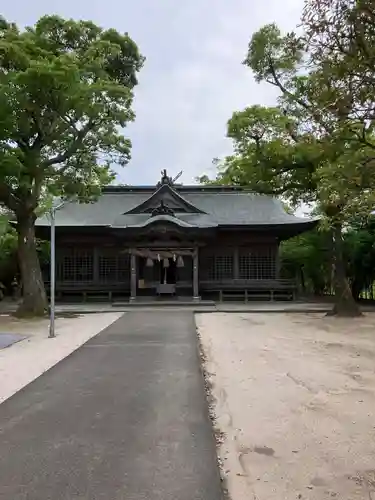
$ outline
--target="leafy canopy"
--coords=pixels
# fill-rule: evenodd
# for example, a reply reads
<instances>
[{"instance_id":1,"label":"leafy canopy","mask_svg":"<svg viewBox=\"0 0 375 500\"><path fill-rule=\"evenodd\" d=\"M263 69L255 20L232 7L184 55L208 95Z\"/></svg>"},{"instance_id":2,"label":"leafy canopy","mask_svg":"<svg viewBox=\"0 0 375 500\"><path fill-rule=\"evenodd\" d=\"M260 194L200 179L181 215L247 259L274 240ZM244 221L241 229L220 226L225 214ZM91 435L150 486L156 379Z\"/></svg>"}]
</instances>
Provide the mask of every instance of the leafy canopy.
<instances>
[{"instance_id":1,"label":"leafy canopy","mask_svg":"<svg viewBox=\"0 0 375 500\"><path fill-rule=\"evenodd\" d=\"M132 90L137 82L136 74L142 66L143 60L137 46L127 34L121 34L113 30L104 30L91 22L66 20L56 16L41 17L34 27L29 27L22 31L13 25L0 18L0 201L20 216L34 213L42 197L48 195L69 196L75 194L82 198L97 194L101 185L109 182L113 176L111 169L112 162L124 166L130 159L130 141L122 135L121 128L135 117L131 107L133 96Z\"/></svg>"},{"instance_id":2,"label":"leafy canopy","mask_svg":"<svg viewBox=\"0 0 375 500\"><path fill-rule=\"evenodd\" d=\"M342 227L358 216L368 217L375 204L374 110L375 94L374 62L375 32L374 28L375 12L373 3L368 0L305 0L305 7L299 32L283 34L275 24L265 26L252 36L244 63L253 71L256 81L274 86L279 92L277 106L273 108L250 107L243 111L234 113L228 124L228 136L234 140L234 154L226 158L219 166L218 182L239 183L246 184L258 192L280 194L295 203L299 201L314 202L332 229L334 259L335 305L332 314L358 315L359 311L354 302L348 285L344 260Z\"/></svg>"},{"instance_id":3,"label":"leafy canopy","mask_svg":"<svg viewBox=\"0 0 375 500\"><path fill-rule=\"evenodd\" d=\"M282 272L284 277L296 279L305 293L317 295L330 294L333 285L331 267L332 260L331 249L332 243L329 232L316 229L281 243L281 252ZM375 223L371 217L366 224L361 223L352 224L343 235L344 245L344 255L346 263L346 273L354 297L358 299L362 293L372 289L375 279Z\"/></svg>"},{"instance_id":4,"label":"leafy canopy","mask_svg":"<svg viewBox=\"0 0 375 500\"><path fill-rule=\"evenodd\" d=\"M375 168L373 147L375 143L372 126L368 125L369 111L365 114L358 112L363 101L363 94L350 94L355 78L340 58L330 60L331 51L322 57L313 44L313 29L302 25L302 34L290 33L283 35L276 25L272 24L264 27L252 36L244 63L251 68L257 81L267 83L280 90L277 106L268 108L255 105L239 112L235 112L228 123L228 135L234 141L234 153L219 163L218 181L245 184L260 192L283 195L294 203L303 202L315 202L320 208L322 213L330 223L347 221L359 213L367 216L374 204ZM375 85L366 90L366 103L375 102ZM351 69L356 61L351 60ZM311 7L317 3L310 2Z\"/></svg>"}]
</instances>

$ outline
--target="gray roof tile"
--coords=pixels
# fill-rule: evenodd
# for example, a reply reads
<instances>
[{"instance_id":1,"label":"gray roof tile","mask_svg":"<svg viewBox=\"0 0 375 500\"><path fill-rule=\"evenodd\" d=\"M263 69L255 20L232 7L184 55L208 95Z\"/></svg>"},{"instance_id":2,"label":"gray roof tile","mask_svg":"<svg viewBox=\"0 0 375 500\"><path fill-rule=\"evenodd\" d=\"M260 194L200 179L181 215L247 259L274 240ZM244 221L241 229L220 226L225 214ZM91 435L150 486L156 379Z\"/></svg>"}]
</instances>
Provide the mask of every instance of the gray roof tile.
<instances>
[{"instance_id":1,"label":"gray roof tile","mask_svg":"<svg viewBox=\"0 0 375 500\"><path fill-rule=\"evenodd\" d=\"M307 223L311 223L312 219L299 218L285 212L281 202L275 198L236 189L210 189L191 186L185 186L176 189L184 199L205 213L185 214L175 213L182 222L182 226L186 224L199 227L214 227L218 225L283 225ZM121 188L117 186L105 189L96 203L80 204L73 202L67 202L56 212L56 226L101 226L114 227L144 226L151 214L125 214L147 200L153 193L153 188ZM48 218L44 216L37 220L37 226L50 226Z\"/></svg>"}]
</instances>

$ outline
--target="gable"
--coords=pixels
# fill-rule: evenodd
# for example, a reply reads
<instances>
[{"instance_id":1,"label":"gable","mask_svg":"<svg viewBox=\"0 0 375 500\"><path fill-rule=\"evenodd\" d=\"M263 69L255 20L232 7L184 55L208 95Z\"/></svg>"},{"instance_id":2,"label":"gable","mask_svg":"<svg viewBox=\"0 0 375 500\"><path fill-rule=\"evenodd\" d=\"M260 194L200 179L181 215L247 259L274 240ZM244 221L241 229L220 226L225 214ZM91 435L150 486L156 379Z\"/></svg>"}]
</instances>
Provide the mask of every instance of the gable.
<instances>
[{"instance_id":1,"label":"gable","mask_svg":"<svg viewBox=\"0 0 375 500\"><path fill-rule=\"evenodd\" d=\"M155 191L148 199L124 214L138 214L147 213L151 214L161 206L164 206L174 213L197 213L204 214L204 212L188 201L184 198L168 184L164 184Z\"/></svg>"}]
</instances>

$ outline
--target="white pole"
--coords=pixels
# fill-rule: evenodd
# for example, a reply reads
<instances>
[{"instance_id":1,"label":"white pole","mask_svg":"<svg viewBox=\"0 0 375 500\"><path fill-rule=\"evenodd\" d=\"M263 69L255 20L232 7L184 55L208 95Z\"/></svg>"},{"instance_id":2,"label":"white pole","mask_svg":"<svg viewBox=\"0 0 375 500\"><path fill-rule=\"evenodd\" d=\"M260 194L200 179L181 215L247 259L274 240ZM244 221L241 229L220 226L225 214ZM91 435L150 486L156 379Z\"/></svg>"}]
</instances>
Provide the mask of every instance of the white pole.
<instances>
[{"instance_id":1,"label":"white pole","mask_svg":"<svg viewBox=\"0 0 375 500\"><path fill-rule=\"evenodd\" d=\"M56 211L64 205L64 202L63 202L56 206L51 208L50 213L51 226L50 237L50 311L49 338L55 338L55 300L56 278L55 269L56 271L56 266L55 262L56 260L55 225L55 221Z\"/></svg>"},{"instance_id":2,"label":"white pole","mask_svg":"<svg viewBox=\"0 0 375 500\"><path fill-rule=\"evenodd\" d=\"M55 219L56 209L52 208L50 213L51 221L50 247L50 315L49 334L49 338L55 338Z\"/></svg>"}]
</instances>

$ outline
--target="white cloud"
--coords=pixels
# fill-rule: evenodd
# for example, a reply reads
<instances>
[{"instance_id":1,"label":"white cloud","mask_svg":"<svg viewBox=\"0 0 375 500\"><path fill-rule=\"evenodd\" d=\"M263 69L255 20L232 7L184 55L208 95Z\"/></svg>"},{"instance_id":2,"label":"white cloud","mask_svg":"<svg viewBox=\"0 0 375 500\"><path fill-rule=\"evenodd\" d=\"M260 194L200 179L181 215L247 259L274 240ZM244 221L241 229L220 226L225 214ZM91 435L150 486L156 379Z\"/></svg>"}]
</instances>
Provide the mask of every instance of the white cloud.
<instances>
[{"instance_id":1,"label":"white cloud","mask_svg":"<svg viewBox=\"0 0 375 500\"><path fill-rule=\"evenodd\" d=\"M275 99L275 91L268 86L255 84L250 71L241 64L251 35L265 23L276 22L282 29L293 29L298 22L304 0L190 0L183 3L176 0L139 0L135 2L121 0L66 0L62 2L55 0L36 0L21 7L15 2L7 2L2 14L22 25L34 23L38 17L46 13L57 13L66 17L91 19L98 24L128 32L139 45L142 52L147 58L146 64L140 75L140 84L136 90L135 107L138 119L126 130L133 142L133 159L130 165L119 173L119 181L131 183L153 183L158 179L160 168L168 168L172 174L184 169L183 182L190 182L198 175L215 171L211 163L213 158L230 152L231 146L225 135L226 123L233 111L254 103L271 104Z\"/></svg>"}]
</instances>

